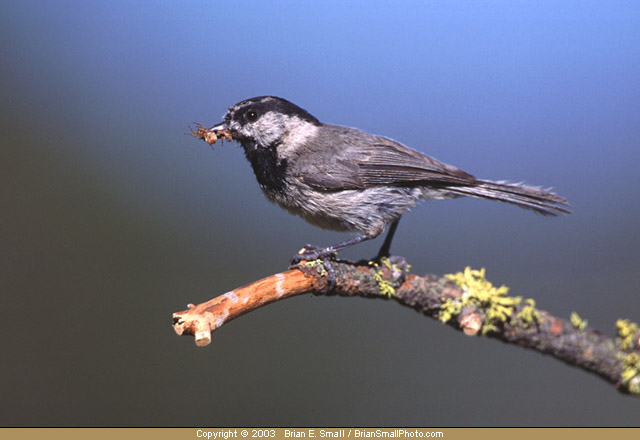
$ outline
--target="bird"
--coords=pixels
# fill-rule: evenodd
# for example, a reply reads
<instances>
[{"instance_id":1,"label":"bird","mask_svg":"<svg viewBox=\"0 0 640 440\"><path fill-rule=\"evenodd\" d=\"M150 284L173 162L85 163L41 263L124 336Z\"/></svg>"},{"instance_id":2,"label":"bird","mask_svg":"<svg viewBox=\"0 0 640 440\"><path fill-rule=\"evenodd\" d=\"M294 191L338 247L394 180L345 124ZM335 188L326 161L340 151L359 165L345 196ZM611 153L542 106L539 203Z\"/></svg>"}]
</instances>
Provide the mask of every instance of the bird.
<instances>
[{"instance_id":1,"label":"bird","mask_svg":"<svg viewBox=\"0 0 640 440\"><path fill-rule=\"evenodd\" d=\"M260 96L241 101L228 108L221 122L211 127L208 132L240 143L265 197L290 213L299 216L311 224L325 229L355 233L352 238L329 246L322 247L306 244L291 260L292 264L318 259L325 260L332 258L342 249L377 237L389 226L387 235L377 257L388 256L392 240L401 216L422 201L446 200L465 196L502 202L530 210L543 215L556 216L570 213L567 200L548 189L516 183L480 179L454 166L446 164L389 138L371 134L355 128L323 123L307 111L287 100L276 96Z\"/></svg>"}]
</instances>

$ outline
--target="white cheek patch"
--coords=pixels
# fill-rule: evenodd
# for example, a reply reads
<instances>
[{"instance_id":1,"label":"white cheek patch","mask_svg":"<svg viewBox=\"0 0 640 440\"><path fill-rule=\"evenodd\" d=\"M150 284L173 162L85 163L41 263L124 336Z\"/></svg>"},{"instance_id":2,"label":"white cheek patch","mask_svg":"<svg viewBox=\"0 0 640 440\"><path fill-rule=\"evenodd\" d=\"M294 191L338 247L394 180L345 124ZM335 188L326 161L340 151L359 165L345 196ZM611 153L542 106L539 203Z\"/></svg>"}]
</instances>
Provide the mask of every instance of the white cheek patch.
<instances>
[{"instance_id":1,"label":"white cheek patch","mask_svg":"<svg viewBox=\"0 0 640 440\"><path fill-rule=\"evenodd\" d=\"M268 112L263 115L253 124L248 124L247 129L251 132L251 136L257 141L257 143L263 146L267 146L273 144L281 138L284 132L284 124L286 123L283 119L284 115L279 115L273 112Z\"/></svg>"},{"instance_id":2,"label":"white cheek patch","mask_svg":"<svg viewBox=\"0 0 640 440\"><path fill-rule=\"evenodd\" d=\"M282 146L280 148L280 154L285 158L294 155L297 149L306 143L317 135L318 130L317 126L302 119L296 116L287 117L286 123L288 128L288 131L283 140Z\"/></svg>"},{"instance_id":3,"label":"white cheek patch","mask_svg":"<svg viewBox=\"0 0 640 440\"><path fill-rule=\"evenodd\" d=\"M243 124L238 121L231 121L230 126L231 130L239 133L245 137L255 140L255 148L267 147L278 143L279 157L284 158L294 157L299 148L317 135L319 127L295 115L285 115L281 113L273 111L269 111L262 115L256 122L252 123L247 122Z\"/></svg>"}]
</instances>

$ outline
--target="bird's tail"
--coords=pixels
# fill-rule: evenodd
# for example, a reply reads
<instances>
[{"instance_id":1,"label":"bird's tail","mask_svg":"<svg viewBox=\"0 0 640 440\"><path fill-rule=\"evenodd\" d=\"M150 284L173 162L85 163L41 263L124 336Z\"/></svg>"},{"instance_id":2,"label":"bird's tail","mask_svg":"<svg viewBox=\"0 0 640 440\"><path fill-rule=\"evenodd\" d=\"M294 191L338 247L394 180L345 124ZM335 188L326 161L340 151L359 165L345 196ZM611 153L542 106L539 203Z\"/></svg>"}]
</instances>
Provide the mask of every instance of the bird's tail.
<instances>
[{"instance_id":1,"label":"bird's tail","mask_svg":"<svg viewBox=\"0 0 640 440\"><path fill-rule=\"evenodd\" d=\"M549 190L538 187L524 185L520 183L496 182L477 180L475 185L463 186L453 186L447 187L448 190L457 195L481 198L503 202L515 205L524 208L533 210L543 215L551 215L553 216L572 213L568 208L568 202L562 197Z\"/></svg>"}]
</instances>

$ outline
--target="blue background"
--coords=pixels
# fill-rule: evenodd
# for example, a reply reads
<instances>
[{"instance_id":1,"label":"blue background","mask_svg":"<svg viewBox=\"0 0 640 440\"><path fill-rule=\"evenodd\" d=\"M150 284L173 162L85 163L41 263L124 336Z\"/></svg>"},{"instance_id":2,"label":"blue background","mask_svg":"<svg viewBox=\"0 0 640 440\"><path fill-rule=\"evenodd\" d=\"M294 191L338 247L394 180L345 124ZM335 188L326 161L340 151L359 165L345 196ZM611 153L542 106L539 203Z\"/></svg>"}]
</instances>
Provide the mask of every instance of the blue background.
<instances>
[{"instance_id":1,"label":"blue background","mask_svg":"<svg viewBox=\"0 0 640 440\"><path fill-rule=\"evenodd\" d=\"M213 125L234 102L257 95L280 95L298 104L323 121L352 126L395 139L482 178L511 180L552 187L570 201L574 214L561 218L544 218L510 206L469 199L423 204L403 218L392 251L406 257L416 273L452 273L468 266L486 268L489 280L510 286L512 294L535 298L539 307L566 318L574 310L603 332L613 336L616 318L640 320L639 267L640 9L639 2L401 1L356 2L232 1L147 2L5 1L0 19L0 182L1 400L1 425L388 426L637 425L640 400L621 395L603 380L545 356L484 338L472 338L387 301L302 296L278 303L240 318L214 333L211 346L197 349L190 338L177 338L171 327L171 313L287 267L288 258L304 243L331 244L348 236L318 229L266 202L240 149L232 143L214 148L183 135L192 121ZM382 239L344 251L343 256L357 259L373 256Z\"/></svg>"}]
</instances>

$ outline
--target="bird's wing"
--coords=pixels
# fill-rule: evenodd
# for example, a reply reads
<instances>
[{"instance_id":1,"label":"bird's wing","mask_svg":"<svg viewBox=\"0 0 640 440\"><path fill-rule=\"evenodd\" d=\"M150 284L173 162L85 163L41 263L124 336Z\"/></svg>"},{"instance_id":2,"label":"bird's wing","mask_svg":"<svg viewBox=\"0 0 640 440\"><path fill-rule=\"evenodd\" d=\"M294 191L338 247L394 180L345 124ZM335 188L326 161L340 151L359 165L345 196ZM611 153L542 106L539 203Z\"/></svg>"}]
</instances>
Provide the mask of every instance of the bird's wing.
<instances>
[{"instance_id":1,"label":"bird's wing","mask_svg":"<svg viewBox=\"0 0 640 440\"><path fill-rule=\"evenodd\" d=\"M320 190L333 191L351 189L363 189L367 187L360 177L358 163L339 158L331 158L328 162L321 157L319 161L307 161L310 163L301 166L298 177L306 184Z\"/></svg>"},{"instance_id":2,"label":"bird's wing","mask_svg":"<svg viewBox=\"0 0 640 440\"><path fill-rule=\"evenodd\" d=\"M425 185L444 186L469 185L478 181L475 177L452 166L443 163L387 138L370 135L370 142L347 145L340 150L336 150L328 159L326 154L321 160L309 161L314 165L302 167L301 179L307 184L323 190L363 189L378 186L404 186Z\"/></svg>"}]
</instances>

